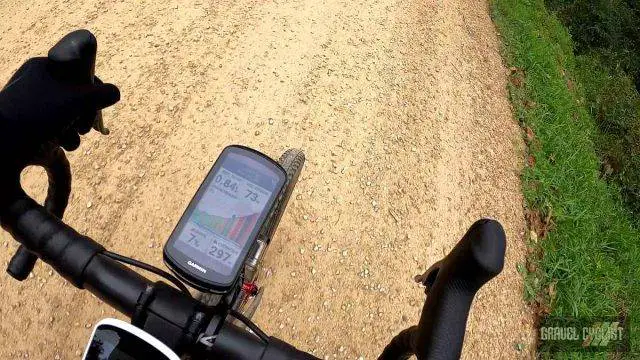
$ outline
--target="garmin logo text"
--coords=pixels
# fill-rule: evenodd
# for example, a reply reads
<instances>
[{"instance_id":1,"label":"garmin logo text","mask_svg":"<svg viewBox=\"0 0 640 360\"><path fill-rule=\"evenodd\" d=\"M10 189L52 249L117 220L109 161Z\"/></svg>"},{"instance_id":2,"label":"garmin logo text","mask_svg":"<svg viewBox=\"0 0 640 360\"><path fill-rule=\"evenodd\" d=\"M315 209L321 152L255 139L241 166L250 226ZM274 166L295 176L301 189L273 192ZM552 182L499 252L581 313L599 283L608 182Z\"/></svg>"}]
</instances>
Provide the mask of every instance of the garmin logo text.
<instances>
[{"instance_id":1,"label":"garmin logo text","mask_svg":"<svg viewBox=\"0 0 640 360\"><path fill-rule=\"evenodd\" d=\"M199 265L191 261L188 261L187 264L192 267L198 270L203 273L205 273L207 272L206 269Z\"/></svg>"}]
</instances>

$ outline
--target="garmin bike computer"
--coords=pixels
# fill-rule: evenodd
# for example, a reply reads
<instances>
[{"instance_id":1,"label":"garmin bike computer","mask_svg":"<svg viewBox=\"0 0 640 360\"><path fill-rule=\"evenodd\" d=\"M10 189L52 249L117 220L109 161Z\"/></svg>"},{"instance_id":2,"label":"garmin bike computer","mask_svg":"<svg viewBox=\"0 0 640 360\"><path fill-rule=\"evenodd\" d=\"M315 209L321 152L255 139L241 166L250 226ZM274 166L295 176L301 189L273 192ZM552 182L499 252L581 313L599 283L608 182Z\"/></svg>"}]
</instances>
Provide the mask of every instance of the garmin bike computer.
<instances>
[{"instance_id":1,"label":"garmin bike computer","mask_svg":"<svg viewBox=\"0 0 640 360\"><path fill-rule=\"evenodd\" d=\"M276 162L265 155L246 147L234 145L224 149L193 198L164 247L163 255L165 263L183 280L198 290L223 294L229 292L237 280L250 249L255 243L261 228L268 218L286 184L287 178L285 170Z\"/></svg>"}]
</instances>

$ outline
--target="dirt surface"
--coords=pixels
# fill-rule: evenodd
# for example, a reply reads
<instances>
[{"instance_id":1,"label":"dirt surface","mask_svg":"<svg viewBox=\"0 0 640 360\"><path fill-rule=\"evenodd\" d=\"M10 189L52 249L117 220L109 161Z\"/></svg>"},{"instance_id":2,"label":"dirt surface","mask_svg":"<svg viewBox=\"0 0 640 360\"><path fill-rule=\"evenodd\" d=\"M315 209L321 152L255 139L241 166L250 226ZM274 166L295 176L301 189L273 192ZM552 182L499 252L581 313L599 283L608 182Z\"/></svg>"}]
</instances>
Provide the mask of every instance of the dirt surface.
<instances>
[{"instance_id":1,"label":"dirt surface","mask_svg":"<svg viewBox=\"0 0 640 360\"><path fill-rule=\"evenodd\" d=\"M68 223L113 250L162 266L161 248L205 174L224 146L233 143L247 144L277 158L288 147L304 148L308 161L289 208L269 252L265 272L266 296L255 321L267 331L323 358L374 359L393 334L417 321L425 293L411 279L449 251L474 220L486 215L501 220L508 235L507 262L503 273L479 292L469 319L463 357L469 359L528 358L532 341L532 318L522 299L523 285L515 266L525 257L524 222L519 177L522 144L517 124L512 118L505 88L506 71L499 57L499 43L486 3L477 1L311 0L271 1L244 0L126 1L0 0L0 80L4 83L26 57L43 54L63 35L76 28L90 28L99 39L98 75L120 86L123 101L104 113L112 134L106 137L93 133L85 137L80 150L70 154L74 178L72 199L65 218ZM89 294L64 283L48 266L39 262L31 278L21 284L4 275L0 277L0 358L78 359L94 323L105 316L121 316ZM30 170L24 177L24 187L41 200L45 185L41 172ZM17 245L2 232L0 257L4 266Z\"/></svg>"}]
</instances>

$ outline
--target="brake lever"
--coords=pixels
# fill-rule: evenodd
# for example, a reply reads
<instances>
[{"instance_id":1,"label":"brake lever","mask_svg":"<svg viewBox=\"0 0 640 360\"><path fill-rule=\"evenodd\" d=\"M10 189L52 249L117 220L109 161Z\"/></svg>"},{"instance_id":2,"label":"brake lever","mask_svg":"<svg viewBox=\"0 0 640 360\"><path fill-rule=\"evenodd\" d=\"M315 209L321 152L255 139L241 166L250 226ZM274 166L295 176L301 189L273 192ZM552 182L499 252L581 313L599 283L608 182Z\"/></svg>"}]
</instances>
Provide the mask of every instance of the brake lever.
<instances>
[{"instance_id":1,"label":"brake lever","mask_svg":"<svg viewBox=\"0 0 640 360\"><path fill-rule=\"evenodd\" d=\"M48 57L50 61L52 74L62 80L82 84L93 84L96 82L95 71L95 65L97 50L97 41L94 35L90 31L82 29L74 31L68 34L49 50ZM107 135L111 132L104 126L104 122L101 110L97 110L92 127L103 135Z\"/></svg>"},{"instance_id":2,"label":"brake lever","mask_svg":"<svg viewBox=\"0 0 640 360\"><path fill-rule=\"evenodd\" d=\"M95 65L97 50L97 41L94 35L87 30L78 30L70 33L65 36L48 51L48 58L51 66L50 70L53 76L63 81L80 84L95 83ZM50 184L44 206L48 211L61 220L67 205L71 189L70 184L71 175L69 163L63 151L57 144L47 143L40 150L35 158L23 166L34 165L44 167L47 172ZM26 279L33 270L38 258L21 244L7 266L7 273L17 280L22 281ZM109 131L104 125L102 110L97 110L92 126L95 130L105 135L109 135Z\"/></svg>"},{"instance_id":3,"label":"brake lever","mask_svg":"<svg viewBox=\"0 0 640 360\"><path fill-rule=\"evenodd\" d=\"M442 264L443 260L440 260L427 269L423 274L414 276L414 281L417 283L421 283L425 288L425 294L429 295L428 294L437 279L437 276Z\"/></svg>"}]
</instances>

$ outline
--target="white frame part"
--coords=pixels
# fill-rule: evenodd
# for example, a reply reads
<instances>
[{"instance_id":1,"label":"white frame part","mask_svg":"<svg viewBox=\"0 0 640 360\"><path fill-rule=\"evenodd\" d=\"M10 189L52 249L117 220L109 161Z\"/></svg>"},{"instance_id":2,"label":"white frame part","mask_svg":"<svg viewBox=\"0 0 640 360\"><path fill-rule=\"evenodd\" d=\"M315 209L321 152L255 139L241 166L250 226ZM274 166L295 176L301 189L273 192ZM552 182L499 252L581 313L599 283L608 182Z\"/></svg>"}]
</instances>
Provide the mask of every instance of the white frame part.
<instances>
[{"instance_id":1,"label":"white frame part","mask_svg":"<svg viewBox=\"0 0 640 360\"><path fill-rule=\"evenodd\" d=\"M95 335L96 330L102 325L108 325L119 328L139 338L152 346L166 356L168 360L180 360L177 354L166 345L159 340L143 330L135 326L118 319L110 318L105 318L97 323L93 329L90 339L85 349L82 359L85 359L90 345Z\"/></svg>"}]
</instances>

